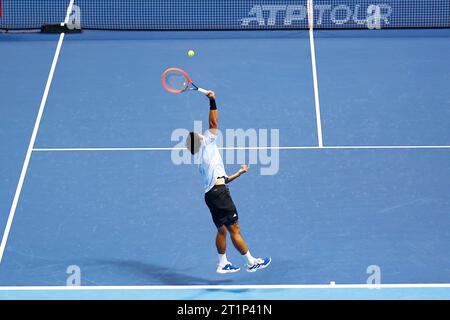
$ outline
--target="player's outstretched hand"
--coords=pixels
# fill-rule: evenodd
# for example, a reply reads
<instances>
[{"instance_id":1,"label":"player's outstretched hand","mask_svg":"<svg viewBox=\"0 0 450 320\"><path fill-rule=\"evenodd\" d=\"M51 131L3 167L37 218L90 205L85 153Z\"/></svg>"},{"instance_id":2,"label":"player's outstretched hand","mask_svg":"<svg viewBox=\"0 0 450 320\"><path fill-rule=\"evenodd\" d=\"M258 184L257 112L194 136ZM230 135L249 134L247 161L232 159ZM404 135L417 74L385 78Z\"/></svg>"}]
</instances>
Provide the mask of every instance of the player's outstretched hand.
<instances>
[{"instance_id":1,"label":"player's outstretched hand","mask_svg":"<svg viewBox=\"0 0 450 320\"><path fill-rule=\"evenodd\" d=\"M209 90L206 94L207 97L212 100L215 100L216 96L215 97L215 92L211 90Z\"/></svg>"},{"instance_id":2,"label":"player's outstretched hand","mask_svg":"<svg viewBox=\"0 0 450 320\"><path fill-rule=\"evenodd\" d=\"M249 169L249 166L244 164L245 165L241 165L241 167L239 171L240 174L246 173Z\"/></svg>"}]
</instances>

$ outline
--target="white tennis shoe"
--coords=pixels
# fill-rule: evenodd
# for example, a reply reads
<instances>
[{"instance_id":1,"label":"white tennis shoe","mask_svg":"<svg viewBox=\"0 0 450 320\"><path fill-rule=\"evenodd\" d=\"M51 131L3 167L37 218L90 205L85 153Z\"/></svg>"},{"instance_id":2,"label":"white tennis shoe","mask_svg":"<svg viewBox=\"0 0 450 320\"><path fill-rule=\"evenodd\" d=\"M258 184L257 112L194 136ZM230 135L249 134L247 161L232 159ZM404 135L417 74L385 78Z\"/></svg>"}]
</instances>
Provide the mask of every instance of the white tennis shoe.
<instances>
[{"instance_id":1,"label":"white tennis shoe","mask_svg":"<svg viewBox=\"0 0 450 320\"><path fill-rule=\"evenodd\" d=\"M271 262L271 258L269 257L265 257L267 258L260 258L256 259L254 263L251 265L247 265L247 272L255 272L258 270L263 269L269 266Z\"/></svg>"},{"instance_id":2,"label":"white tennis shoe","mask_svg":"<svg viewBox=\"0 0 450 320\"><path fill-rule=\"evenodd\" d=\"M220 274L234 273L240 271L240 268L231 264L232 263L228 263L228 264L224 266L218 265L217 268L216 272Z\"/></svg>"}]
</instances>

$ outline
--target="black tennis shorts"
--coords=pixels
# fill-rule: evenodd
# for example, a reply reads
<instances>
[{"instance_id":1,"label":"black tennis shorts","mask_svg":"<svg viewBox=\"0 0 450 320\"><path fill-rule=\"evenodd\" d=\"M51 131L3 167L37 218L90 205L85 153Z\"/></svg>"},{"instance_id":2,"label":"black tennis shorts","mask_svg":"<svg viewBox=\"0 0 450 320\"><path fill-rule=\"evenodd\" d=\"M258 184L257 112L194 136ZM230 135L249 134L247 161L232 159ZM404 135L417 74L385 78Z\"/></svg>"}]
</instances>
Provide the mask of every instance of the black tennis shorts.
<instances>
[{"instance_id":1,"label":"black tennis shorts","mask_svg":"<svg viewBox=\"0 0 450 320\"><path fill-rule=\"evenodd\" d=\"M213 221L218 229L224 225L228 227L238 222L238 215L237 210L232 199L227 185L218 185L215 186L205 194L205 201L211 213Z\"/></svg>"}]
</instances>

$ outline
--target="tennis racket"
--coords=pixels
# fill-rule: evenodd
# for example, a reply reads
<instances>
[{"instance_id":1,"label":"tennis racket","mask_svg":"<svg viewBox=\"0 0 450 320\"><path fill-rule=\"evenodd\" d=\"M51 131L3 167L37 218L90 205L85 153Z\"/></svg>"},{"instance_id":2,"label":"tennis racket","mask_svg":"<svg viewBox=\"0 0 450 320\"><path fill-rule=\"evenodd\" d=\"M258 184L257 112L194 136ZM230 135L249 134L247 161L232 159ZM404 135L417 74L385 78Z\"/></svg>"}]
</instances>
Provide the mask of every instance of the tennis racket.
<instances>
[{"instance_id":1,"label":"tennis racket","mask_svg":"<svg viewBox=\"0 0 450 320\"><path fill-rule=\"evenodd\" d=\"M177 68L170 68L165 70L162 76L161 80L163 88L167 91L171 93L178 94L185 92L188 90L193 90L201 92L206 95L208 91L195 85L185 71L181 69Z\"/></svg>"}]
</instances>

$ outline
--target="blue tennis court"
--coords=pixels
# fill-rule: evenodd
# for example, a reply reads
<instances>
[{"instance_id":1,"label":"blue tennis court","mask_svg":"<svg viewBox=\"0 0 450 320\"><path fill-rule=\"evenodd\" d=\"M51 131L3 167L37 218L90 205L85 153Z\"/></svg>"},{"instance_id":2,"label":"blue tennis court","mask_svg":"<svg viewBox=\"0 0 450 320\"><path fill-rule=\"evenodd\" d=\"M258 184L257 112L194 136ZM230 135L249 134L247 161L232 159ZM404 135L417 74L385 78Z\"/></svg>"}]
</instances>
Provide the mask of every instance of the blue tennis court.
<instances>
[{"instance_id":1,"label":"blue tennis court","mask_svg":"<svg viewBox=\"0 0 450 320\"><path fill-rule=\"evenodd\" d=\"M424 28L370 30L366 28L299 30L205 30L209 25L198 26L203 31L131 31L85 30L81 33L52 34L7 32L0 35L0 94L2 98L0 124L0 228L3 232L0 269L0 299L32 298L235 299L352 299L450 298L450 196L450 28L450 2L436 0L432 5L449 19L442 29L440 16L436 17L437 28L432 28L423 20ZM198 84L215 90L220 111L220 129L224 131L223 154L227 172L233 172L243 163L251 162L250 172L229 186L239 212L242 232L255 256L272 256L272 266L257 273L216 274L215 228L203 199L202 183L195 164L180 164L173 160L188 154L181 148L184 138L175 133L197 129L207 131L208 102L198 91L173 96L162 89L160 77L164 70L174 65L188 71ZM224 134L241 129L246 132L241 146ZM74 266L80 272L81 286L67 287ZM243 260L229 242L229 259L243 265ZM107 29L103 20L85 29ZM59 1L64 18L69 1ZM256 132L257 149L251 147L252 132ZM2 25L9 1L3 1ZM185 52L195 48L196 55L189 58ZM88 5L80 1L81 15ZM371 281L375 269L379 282ZM97 21L89 14L86 23ZM352 5L356 1L336 1Z\"/></svg>"}]
</instances>

